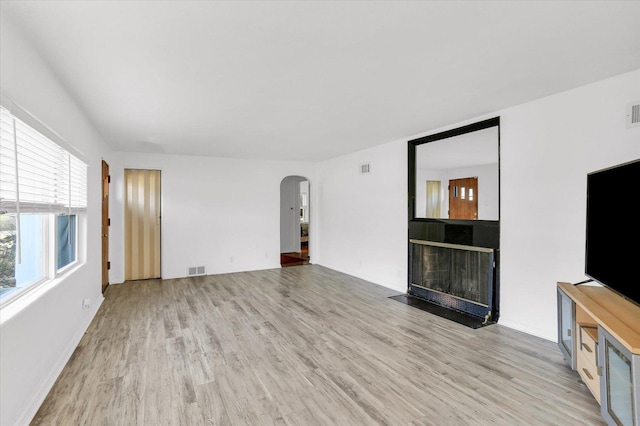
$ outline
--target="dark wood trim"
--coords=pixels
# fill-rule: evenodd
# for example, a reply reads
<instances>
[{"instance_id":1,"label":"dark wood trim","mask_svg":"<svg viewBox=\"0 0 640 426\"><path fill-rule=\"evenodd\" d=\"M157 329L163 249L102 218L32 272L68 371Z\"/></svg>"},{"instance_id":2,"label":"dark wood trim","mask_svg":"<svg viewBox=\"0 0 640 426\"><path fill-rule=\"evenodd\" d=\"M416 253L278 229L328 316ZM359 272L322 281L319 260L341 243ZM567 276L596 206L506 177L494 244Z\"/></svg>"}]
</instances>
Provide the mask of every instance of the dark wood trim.
<instances>
[{"instance_id":1,"label":"dark wood trim","mask_svg":"<svg viewBox=\"0 0 640 426\"><path fill-rule=\"evenodd\" d=\"M486 120L426 136L408 141L408 221L422 221L426 218L415 218L415 211L416 183L415 181L416 173L415 163L417 146L422 144L436 141L497 126L500 127L500 117L496 117ZM500 166L498 169L498 187L500 191ZM498 132L498 147L500 147L500 132ZM498 164L500 164L500 149L498 149ZM498 208L498 215L500 218L500 202Z\"/></svg>"},{"instance_id":2,"label":"dark wood trim","mask_svg":"<svg viewBox=\"0 0 640 426\"><path fill-rule=\"evenodd\" d=\"M102 160L101 167L101 192L102 196L101 200L101 257L102 281L101 285L102 293L104 294L109 284L109 278L110 262L108 261L109 253L109 228L110 224L109 211L109 186L111 181L109 173L109 166L106 161Z\"/></svg>"},{"instance_id":3,"label":"dark wood trim","mask_svg":"<svg viewBox=\"0 0 640 426\"><path fill-rule=\"evenodd\" d=\"M449 130L415 139L409 141L409 144L418 145L464 134L497 126L500 124L500 117L496 117Z\"/></svg>"}]
</instances>

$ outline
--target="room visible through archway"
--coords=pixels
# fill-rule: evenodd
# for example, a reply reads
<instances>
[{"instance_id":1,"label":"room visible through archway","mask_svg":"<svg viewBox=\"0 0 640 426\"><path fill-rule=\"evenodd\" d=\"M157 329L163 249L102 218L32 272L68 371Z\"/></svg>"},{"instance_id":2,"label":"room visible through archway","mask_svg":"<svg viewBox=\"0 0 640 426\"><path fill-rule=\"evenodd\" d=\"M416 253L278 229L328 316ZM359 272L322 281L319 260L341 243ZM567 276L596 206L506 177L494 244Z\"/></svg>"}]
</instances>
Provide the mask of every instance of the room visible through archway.
<instances>
[{"instance_id":1,"label":"room visible through archway","mask_svg":"<svg viewBox=\"0 0 640 426\"><path fill-rule=\"evenodd\" d=\"M281 181L280 190L280 241L281 263L282 267L308 264L310 260L309 251L310 190L309 180L301 176L287 176Z\"/></svg>"}]
</instances>

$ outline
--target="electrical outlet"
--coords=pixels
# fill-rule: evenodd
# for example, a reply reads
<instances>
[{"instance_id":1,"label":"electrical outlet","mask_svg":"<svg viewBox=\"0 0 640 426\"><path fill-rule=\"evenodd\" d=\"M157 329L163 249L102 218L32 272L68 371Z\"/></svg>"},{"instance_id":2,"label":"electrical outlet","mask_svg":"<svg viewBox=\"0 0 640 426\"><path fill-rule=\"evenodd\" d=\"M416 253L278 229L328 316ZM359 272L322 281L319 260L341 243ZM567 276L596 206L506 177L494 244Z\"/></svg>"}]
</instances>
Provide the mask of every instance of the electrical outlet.
<instances>
[{"instance_id":1,"label":"electrical outlet","mask_svg":"<svg viewBox=\"0 0 640 426\"><path fill-rule=\"evenodd\" d=\"M85 309L89 309L91 305L91 302L89 298L85 299L83 299L82 304L82 308Z\"/></svg>"}]
</instances>

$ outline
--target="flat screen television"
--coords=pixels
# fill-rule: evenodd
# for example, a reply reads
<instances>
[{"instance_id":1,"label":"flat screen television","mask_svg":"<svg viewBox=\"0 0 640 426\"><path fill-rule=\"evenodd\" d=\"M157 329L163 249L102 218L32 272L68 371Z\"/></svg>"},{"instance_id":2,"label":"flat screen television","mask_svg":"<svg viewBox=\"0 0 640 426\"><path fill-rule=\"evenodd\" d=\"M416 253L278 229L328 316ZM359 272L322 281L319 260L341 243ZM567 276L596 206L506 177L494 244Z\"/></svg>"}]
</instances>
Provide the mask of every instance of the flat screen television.
<instances>
[{"instance_id":1,"label":"flat screen television","mask_svg":"<svg viewBox=\"0 0 640 426\"><path fill-rule=\"evenodd\" d=\"M640 159L623 164L592 172L587 175L586 244L585 272L587 276L640 306L640 208Z\"/></svg>"}]
</instances>

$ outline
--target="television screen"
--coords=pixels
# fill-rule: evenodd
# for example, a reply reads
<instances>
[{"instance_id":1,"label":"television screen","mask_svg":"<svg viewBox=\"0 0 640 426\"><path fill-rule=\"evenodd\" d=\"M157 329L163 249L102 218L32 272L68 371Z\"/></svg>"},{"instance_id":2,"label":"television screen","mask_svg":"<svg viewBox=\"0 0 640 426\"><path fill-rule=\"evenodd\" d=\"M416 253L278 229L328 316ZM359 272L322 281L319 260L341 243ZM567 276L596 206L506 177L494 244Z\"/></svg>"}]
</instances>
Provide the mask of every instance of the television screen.
<instances>
[{"instance_id":1,"label":"television screen","mask_svg":"<svg viewBox=\"0 0 640 426\"><path fill-rule=\"evenodd\" d=\"M593 172L587 175L586 255L585 268L586 275L630 300L640 305L640 212L638 208L640 195L640 159L613 167Z\"/></svg>"}]
</instances>

